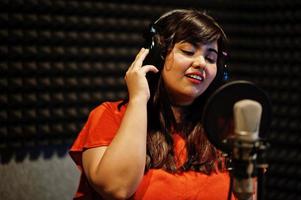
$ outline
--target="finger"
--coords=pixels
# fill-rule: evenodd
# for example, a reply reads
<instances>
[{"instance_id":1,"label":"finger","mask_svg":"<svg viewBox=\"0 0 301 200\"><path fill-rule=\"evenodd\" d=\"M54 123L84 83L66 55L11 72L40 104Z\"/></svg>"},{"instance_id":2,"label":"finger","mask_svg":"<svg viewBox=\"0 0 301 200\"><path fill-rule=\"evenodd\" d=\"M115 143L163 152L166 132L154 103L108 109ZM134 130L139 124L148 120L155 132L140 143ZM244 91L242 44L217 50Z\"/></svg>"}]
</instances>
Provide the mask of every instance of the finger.
<instances>
[{"instance_id":1,"label":"finger","mask_svg":"<svg viewBox=\"0 0 301 200\"><path fill-rule=\"evenodd\" d=\"M145 74L149 72L151 72L156 73L160 71L154 66L152 65L146 65L141 68L141 69L144 73Z\"/></svg>"},{"instance_id":2,"label":"finger","mask_svg":"<svg viewBox=\"0 0 301 200\"><path fill-rule=\"evenodd\" d=\"M135 60L136 60L140 57L141 53L142 55L143 53L146 49L145 48L141 48L137 55L136 54Z\"/></svg>"},{"instance_id":3,"label":"finger","mask_svg":"<svg viewBox=\"0 0 301 200\"><path fill-rule=\"evenodd\" d=\"M137 60L138 60L141 55L146 49L145 48L141 48L139 52L137 54L134 61L132 63L128 70L132 69L135 65Z\"/></svg>"},{"instance_id":4,"label":"finger","mask_svg":"<svg viewBox=\"0 0 301 200\"><path fill-rule=\"evenodd\" d=\"M147 55L148 55L149 51L148 49L144 49L141 53L141 54L139 53L136 59L133 64L133 67L136 68L140 68L142 66L143 62Z\"/></svg>"}]
</instances>

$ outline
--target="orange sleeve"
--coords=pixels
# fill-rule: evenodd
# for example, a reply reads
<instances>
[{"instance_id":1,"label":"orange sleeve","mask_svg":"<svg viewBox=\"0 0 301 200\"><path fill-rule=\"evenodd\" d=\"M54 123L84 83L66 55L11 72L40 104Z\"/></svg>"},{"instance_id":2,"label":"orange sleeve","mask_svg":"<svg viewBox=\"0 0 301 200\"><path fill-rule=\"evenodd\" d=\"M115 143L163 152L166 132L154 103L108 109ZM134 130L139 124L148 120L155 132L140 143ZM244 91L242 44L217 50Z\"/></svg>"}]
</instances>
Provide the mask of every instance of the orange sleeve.
<instances>
[{"instance_id":1,"label":"orange sleeve","mask_svg":"<svg viewBox=\"0 0 301 200\"><path fill-rule=\"evenodd\" d=\"M70 155L73 159L77 165L81 165L81 155L84 150L90 148L102 146L108 146L111 142L115 135L118 130L122 118L124 113L124 105L119 111L118 106L119 102L105 102L90 112L88 119L86 123L75 140L70 150Z\"/></svg>"}]
</instances>

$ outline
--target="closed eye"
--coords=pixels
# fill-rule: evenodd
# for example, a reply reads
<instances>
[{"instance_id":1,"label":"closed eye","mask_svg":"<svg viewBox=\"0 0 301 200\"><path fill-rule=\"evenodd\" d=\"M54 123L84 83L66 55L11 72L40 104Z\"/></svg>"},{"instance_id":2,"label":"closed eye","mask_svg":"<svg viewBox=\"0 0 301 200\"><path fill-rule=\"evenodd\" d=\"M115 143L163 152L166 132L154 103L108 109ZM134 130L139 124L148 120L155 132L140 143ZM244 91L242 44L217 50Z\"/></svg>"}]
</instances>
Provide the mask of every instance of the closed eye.
<instances>
[{"instance_id":1,"label":"closed eye","mask_svg":"<svg viewBox=\"0 0 301 200\"><path fill-rule=\"evenodd\" d=\"M193 56L194 55L194 51L184 50L182 49L181 51L185 54L189 56Z\"/></svg>"},{"instance_id":2,"label":"closed eye","mask_svg":"<svg viewBox=\"0 0 301 200\"><path fill-rule=\"evenodd\" d=\"M217 62L217 57L218 53L217 50L213 49L214 48L209 48L207 54L205 58L209 63L214 64Z\"/></svg>"},{"instance_id":3,"label":"closed eye","mask_svg":"<svg viewBox=\"0 0 301 200\"><path fill-rule=\"evenodd\" d=\"M212 64L216 63L216 59L214 58L208 57L204 58L210 63Z\"/></svg>"}]
</instances>

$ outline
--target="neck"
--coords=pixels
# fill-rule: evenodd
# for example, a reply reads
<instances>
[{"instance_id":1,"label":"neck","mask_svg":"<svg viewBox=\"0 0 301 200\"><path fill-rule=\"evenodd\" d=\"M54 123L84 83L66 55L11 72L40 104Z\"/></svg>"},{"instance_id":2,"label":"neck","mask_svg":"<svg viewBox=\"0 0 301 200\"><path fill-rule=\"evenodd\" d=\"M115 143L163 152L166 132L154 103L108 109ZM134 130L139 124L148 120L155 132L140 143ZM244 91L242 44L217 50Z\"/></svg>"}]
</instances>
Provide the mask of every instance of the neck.
<instances>
[{"instance_id":1,"label":"neck","mask_svg":"<svg viewBox=\"0 0 301 200\"><path fill-rule=\"evenodd\" d=\"M172 105L171 108L175 117L175 119L177 123L181 123L183 117L183 113L184 114L187 107L187 106Z\"/></svg>"}]
</instances>

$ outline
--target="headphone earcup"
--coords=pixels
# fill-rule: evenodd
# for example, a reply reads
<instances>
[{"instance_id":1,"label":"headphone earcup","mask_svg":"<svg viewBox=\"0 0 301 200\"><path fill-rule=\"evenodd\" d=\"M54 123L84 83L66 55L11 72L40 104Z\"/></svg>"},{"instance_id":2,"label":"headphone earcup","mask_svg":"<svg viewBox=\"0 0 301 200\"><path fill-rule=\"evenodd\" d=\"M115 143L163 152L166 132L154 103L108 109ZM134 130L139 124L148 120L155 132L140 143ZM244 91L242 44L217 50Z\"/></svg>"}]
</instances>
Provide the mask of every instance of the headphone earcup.
<instances>
[{"instance_id":1,"label":"headphone earcup","mask_svg":"<svg viewBox=\"0 0 301 200\"><path fill-rule=\"evenodd\" d=\"M143 63L144 65L148 64L149 65L153 65L159 69L159 70L163 67L164 61L163 57L162 56L162 50L159 44L159 35L154 27L155 26L150 26L149 32L146 38L145 39L146 42L144 46L145 48L149 49L149 52Z\"/></svg>"}]
</instances>

